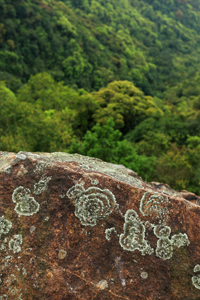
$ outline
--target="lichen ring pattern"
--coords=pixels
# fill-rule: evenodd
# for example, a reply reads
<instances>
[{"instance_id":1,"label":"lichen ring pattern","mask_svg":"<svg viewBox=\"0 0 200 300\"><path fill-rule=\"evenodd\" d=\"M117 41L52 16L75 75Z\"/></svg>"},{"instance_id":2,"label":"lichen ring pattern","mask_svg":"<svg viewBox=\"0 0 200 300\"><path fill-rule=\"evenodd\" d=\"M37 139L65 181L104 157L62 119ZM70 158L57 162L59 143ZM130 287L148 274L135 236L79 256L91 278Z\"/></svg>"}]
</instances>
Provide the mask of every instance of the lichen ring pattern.
<instances>
[{"instance_id":1,"label":"lichen ring pattern","mask_svg":"<svg viewBox=\"0 0 200 300\"><path fill-rule=\"evenodd\" d=\"M68 190L67 196L75 201L75 208L76 206L75 213L76 217L81 221L82 225L89 226L95 226L98 220L104 218L110 214L113 210L115 208L116 204L115 196L107 189L102 190L102 189L95 187L91 187L86 190L80 185L78 184Z\"/></svg>"}]
</instances>

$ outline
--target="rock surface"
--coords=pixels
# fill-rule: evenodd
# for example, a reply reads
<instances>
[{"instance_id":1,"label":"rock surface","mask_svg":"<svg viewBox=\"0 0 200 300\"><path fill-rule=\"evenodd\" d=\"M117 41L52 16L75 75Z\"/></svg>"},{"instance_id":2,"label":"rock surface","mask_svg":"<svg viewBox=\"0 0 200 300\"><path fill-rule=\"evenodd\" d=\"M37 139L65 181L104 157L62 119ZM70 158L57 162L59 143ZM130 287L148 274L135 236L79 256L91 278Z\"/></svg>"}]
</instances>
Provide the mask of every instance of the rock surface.
<instances>
[{"instance_id":1,"label":"rock surface","mask_svg":"<svg viewBox=\"0 0 200 300\"><path fill-rule=\"evenodd\" d=\"M31 300L36 299L98 300L115 299L137 300L176 299L200 299L200 198L194 194L186 191L178 192L173 190L167 185L156 182L152 183L146 183L134 172L120 165L109 164L97 159L76 155L61 153L30 153L24 152L14 153L0 152L0 300L7 299Z\"/></svg>"}]
</instances>

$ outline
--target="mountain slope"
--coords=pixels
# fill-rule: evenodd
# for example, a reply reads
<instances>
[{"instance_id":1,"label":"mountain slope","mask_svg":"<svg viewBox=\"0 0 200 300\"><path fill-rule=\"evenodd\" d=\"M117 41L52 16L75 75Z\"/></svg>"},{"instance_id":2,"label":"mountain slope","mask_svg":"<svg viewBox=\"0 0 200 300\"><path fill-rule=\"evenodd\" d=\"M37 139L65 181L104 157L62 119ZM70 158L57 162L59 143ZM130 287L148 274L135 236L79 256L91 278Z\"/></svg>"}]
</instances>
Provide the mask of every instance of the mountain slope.
<instances>
[{"instance_id":1,"label":"mountain slope","mask_svg":"<svg viewBox=\"0 0 200 300\"><path fill-rule=\"evenodd\" d=\"M177 85L198 72L198 65L200 61L200 16L199 1L191 1L187 3L183 1L154 1L150 0L142 1L135 0L81 1L63 1L58 2L50 0L43 1L37 0L20 0L16 1L0 0L1 21L0 28L0 80L6 80L12 89L17 89L20 84L19 79L24 83L29 79L30 75L45 71L49 71L57 81L63 80L65 84L85 89L89 91L96 90L114 80L128 80L133 82L147 94L163 97L163 92Z\"/></svg>"}]
</instances>

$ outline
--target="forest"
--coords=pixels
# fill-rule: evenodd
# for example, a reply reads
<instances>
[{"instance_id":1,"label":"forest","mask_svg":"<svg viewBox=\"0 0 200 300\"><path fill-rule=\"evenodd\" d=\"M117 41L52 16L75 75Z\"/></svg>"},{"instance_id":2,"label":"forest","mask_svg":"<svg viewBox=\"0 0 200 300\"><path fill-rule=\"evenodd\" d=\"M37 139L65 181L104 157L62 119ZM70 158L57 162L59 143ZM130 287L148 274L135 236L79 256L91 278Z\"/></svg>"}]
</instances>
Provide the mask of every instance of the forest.
<instances>
[{"instance_id":1,"label":"forest","mask_svg":"<svg viewBox=\"0 0 200 300\"><path fill-rule=\"evenodd\" d=\"M81 154L99 158L105 161L124 165L138 173L145 181L157 181L169 184L174 189L192 191L200 196L200 0L65 0L61 1L47 0L0 0L0 150L7 151L55 152L59 151Z\"/></svg>"}]
</instances>

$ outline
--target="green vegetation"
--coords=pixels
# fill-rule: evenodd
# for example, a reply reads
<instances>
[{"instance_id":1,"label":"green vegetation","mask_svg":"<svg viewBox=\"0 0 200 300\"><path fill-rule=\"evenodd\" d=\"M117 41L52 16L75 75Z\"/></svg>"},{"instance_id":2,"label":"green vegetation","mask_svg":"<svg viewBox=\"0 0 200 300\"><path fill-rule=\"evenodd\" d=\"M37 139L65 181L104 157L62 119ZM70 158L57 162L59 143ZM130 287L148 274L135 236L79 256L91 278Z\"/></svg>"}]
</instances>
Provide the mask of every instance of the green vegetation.
<instances>
[{"instance_id":1,"label":"green vegetation","mask_svg":"<svg viewBox=\"0 0 200 300\"><path fill-rule=\"evenodd\" d=\"M121 164L136 171L146 180L164 182L179 190L185 189L200 194L200 57L200 0L114 0L65 0L61 1L47 0L0 0L1 19L0 24L0 149L4 151L42 151L51 152L55 151L78 152L85 155L94 156L110 162Z\"/></svg>"}]
</instances>

